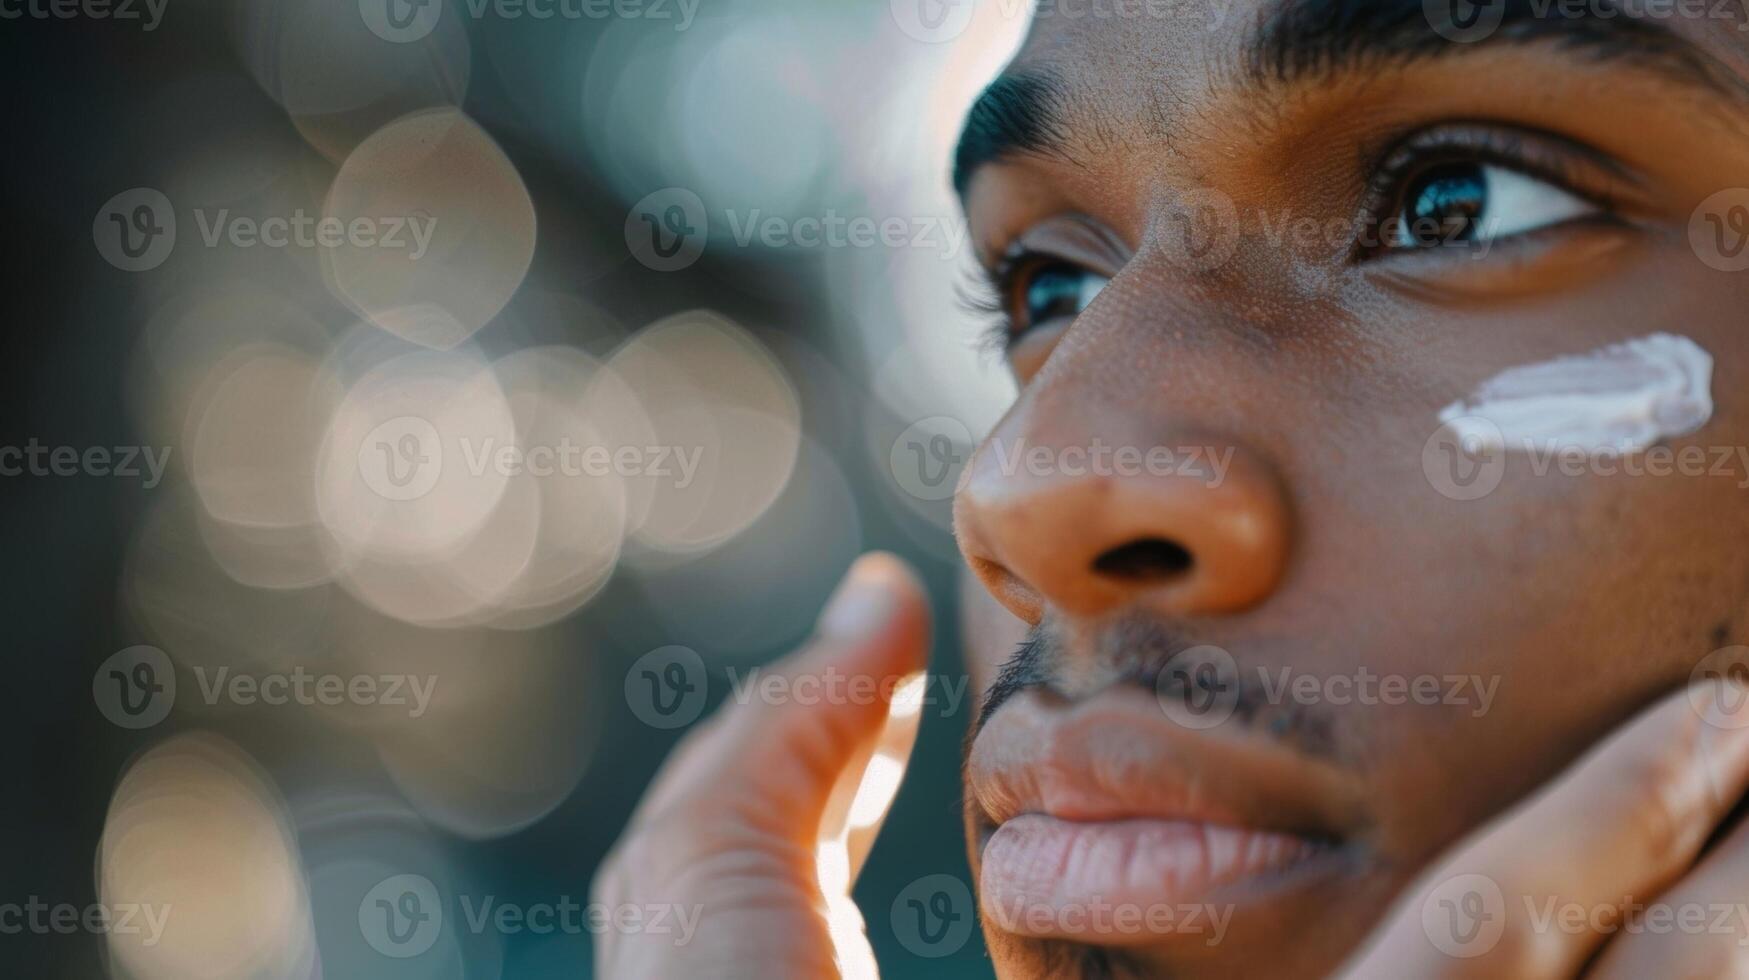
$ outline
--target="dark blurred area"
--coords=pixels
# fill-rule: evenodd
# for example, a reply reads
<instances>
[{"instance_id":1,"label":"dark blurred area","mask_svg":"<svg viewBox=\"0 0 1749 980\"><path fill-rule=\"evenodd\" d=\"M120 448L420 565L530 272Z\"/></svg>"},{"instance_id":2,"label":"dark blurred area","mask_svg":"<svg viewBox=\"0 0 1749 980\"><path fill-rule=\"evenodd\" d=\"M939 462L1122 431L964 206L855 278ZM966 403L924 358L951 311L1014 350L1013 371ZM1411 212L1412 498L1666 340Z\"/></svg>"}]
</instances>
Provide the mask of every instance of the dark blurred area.
<instances>
[{"instance_id":1,"label":"dark blurred area","mask_svg":"<svg viewBox=\"0 0 1749 980\"><path fill-rule=\"evenodd\" d=\"M590 929L469 928L462 915L485 902L526 910L587 901L590 876L686 721L728 698L751 671L801 644L838 576L862 550L892 549L920 567L937 601L934 697L908 775L856 895L884 976L989 976L976 929L947 949L893 923L906 890L934 874L968 879L959 821L959 740L967 718L953 607L957 564L947 517L954 467L1009 394L1007 376L978 350L977 319L954 300L971 259L945 170L960 114L1025 29L1000 11L931 35L884 0L709 0L637 5L170 0L161 8L19 3L0 23L0 68L9 89L0 197L15 246L0 304L7 343L1 465L11 681L4 685L11 782L0 825L0 972L17 977L572 977L592 975ZM376 894L399 901L415 878L438 890L452 922L415 956L384 946L366 920ZM172 910L162 935L91 927L95 907Z\"/></svg>"}]
</instances>

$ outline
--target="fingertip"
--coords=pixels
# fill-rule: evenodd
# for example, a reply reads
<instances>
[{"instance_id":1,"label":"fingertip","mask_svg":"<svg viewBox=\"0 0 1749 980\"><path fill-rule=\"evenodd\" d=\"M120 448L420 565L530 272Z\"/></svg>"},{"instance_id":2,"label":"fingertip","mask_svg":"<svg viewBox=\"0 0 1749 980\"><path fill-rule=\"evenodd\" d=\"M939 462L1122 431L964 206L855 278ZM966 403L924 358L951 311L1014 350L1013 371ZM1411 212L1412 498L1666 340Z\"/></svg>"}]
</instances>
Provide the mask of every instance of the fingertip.
<instances>
[{"instance_id":1,"label":"fingertip","mask_svg":"<svg viewBox=\"0 0 1749 980\"><path fill-rule=\"evenodd\" d=\"M819 620L819 637L837 646L848 645L862 650L876 648L896 655L883 672L912 673L926 660L931 624L926 590L915 572L897 556L884 552L870 552L856 559L829 600Z\"/></svg>"}]
</instances>

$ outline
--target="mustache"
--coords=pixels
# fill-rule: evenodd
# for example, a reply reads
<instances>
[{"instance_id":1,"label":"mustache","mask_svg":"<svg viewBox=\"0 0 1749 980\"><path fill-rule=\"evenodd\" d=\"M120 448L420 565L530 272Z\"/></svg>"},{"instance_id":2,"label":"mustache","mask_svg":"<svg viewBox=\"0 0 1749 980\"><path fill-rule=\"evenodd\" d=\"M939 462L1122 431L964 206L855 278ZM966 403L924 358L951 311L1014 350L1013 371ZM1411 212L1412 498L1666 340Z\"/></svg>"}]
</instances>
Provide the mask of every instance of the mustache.
<instances>
[{"instance_id":1,"label":"mustache","mask_svg":"<svg viewBox=\"0 0 1749 980\"><path fill-rule=\"evenodd\" d=\"M1097 638L1090 653L1073 653L1047 619L1032 627L1012 656L998 670L964 742L967 750L986 724L1009 699L1036 688L1064 696L1059 677L1070 656L1091 656L1109 666L1113 685L1137 686L1164 700L1191 696L1190 682L1179 671L1167 672L1177 654L1203 644L1187 632L1152 620L1135 619L1114 624ZM1287 744L1302 754L1337 761L1338 715L1327 706L1272 699L1262 677L1269 665L1240 665L1234 677L1223 679L1222 697L1233 698L1233 712L1225 724L1242 726L1252 734Z\"/></svg>"},{"instance_id":2,"label":"mustache","mask_svg":"<svg viewBox=\"0 0 1749 980\"><path fill-rule=\"evenodd\" d=\"M1153 621L1131 620L1117 624L1101 635L1095 645L1093 656L1114 666L1118 683L1154 688L1172 656L1197 644L1189 635ZM975 729L979 730L1008 699L1031 688L1056 689L1058 672L1070 655L1058 632L1045 620L1031 627L1015 653L1000 668L977 718Z\"/></svg>"}]
</instances>

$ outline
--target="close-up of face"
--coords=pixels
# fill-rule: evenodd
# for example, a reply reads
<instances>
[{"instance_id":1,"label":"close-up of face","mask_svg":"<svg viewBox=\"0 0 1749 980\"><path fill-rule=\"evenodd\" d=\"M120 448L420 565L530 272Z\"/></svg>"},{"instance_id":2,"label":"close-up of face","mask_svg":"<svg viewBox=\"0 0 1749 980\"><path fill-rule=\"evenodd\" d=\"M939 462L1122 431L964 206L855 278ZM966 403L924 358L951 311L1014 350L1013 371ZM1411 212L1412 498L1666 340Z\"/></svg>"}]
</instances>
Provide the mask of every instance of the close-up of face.
<instances>
[{"instance_id":1,"label":"close-up of face","mask_svg":"<svg viewBox=\"0 0 1749 980\"><path fill-rule=\"evenodd\" d=\"M26 253L0 297L9 434L0 437L9 633L0 722L17 806L0 807L0 975L60 980L1103 980L1280 977L1572 980L1749 977L1749 239L1749 0L205 0L0 0L0 69L26 94L5 108L0 204Z\"/></svg>"},{"instance_id":2,"label":"close-up of face","mask_svg":"<svg viewBox=\"0 0 1749 980\"><path fill-rule=\"evenodd\" d=\"M966 823L984 932L1000 976L1321 976L1345 961L1432 858L1546 781L1638 710L1685 684L1713 651L1749 642L1749 517L1741 506L1745 469L1728 448L1749 442L1747 281L1730 273L1749 223L1746 199L1717 198L1749 173L1749 42L1741 9L1675 4L1662 16L1631 16L1611 4L1450 4L1402 0L1238 0L1220 15L1180 5L1171 16L1038 14L1022 49L969 112L954 163L995 334L1020 394L969 462L954 504L955 536L969 571L962 617L977 704L966 746ZM1124 930L1089 908L1178 909L1178 920ZM1217 944L1194 910L1227 914Z\"/></svg>"}]
</instances>

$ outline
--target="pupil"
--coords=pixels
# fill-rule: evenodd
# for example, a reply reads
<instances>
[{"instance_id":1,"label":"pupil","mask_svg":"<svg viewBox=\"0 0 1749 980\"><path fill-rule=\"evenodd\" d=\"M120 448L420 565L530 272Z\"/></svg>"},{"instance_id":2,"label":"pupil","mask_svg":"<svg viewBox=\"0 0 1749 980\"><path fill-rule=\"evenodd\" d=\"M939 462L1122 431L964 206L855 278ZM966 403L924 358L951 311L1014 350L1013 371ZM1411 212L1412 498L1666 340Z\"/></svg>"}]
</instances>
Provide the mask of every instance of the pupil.
<instances>
[{"instance_id":1,"label":"pupil","mask_svg":"<svg viewBox=\"0 0 1749 980\"><path fill-rule=\"evenodd\" d=\"M1410 189L1404 218L1408 238L1414 243L1425 246L1472 240L1487 203L1487 179L1480 164L1464 164L1435 170L1420 178Z\"/></svg>"},{"instance_id":2,"label":"pupil","mask_svg":"<svg viewBox=\"0 0 1749 980\"><path fill-rule=\"evenodd\" d=\"M1036 274L1027 290L1027 303L1030 320L1036 324L1059 316L1072 316L1078 312L1081 287L1079 275L1075 270L1061 265L1042 270Z\"/></svg>"}]
</instances>

